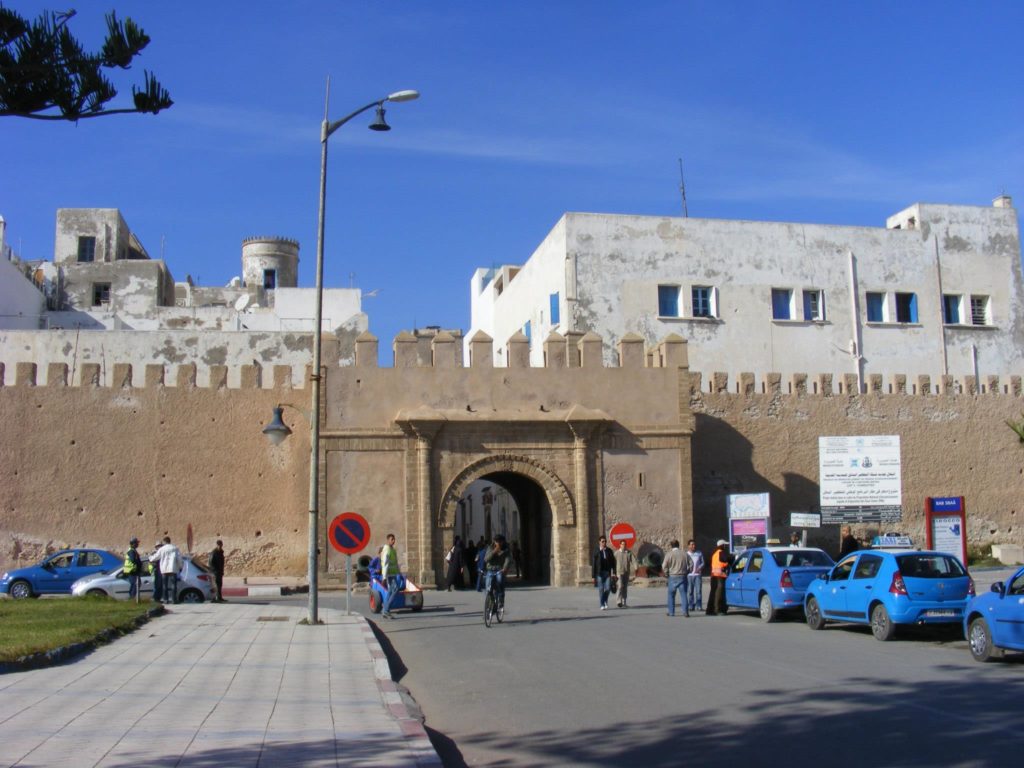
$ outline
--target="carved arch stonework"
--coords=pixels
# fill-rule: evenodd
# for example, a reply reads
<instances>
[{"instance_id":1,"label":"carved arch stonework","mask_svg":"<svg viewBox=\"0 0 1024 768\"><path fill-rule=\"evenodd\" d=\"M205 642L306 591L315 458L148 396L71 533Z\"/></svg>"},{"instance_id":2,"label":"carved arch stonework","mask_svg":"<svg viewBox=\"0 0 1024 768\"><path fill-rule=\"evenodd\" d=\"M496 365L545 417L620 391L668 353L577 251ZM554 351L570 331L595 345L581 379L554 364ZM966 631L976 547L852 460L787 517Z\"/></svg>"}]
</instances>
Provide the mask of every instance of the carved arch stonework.
<instances>
[{"instance_id":1,"label":"carved arch stonework","mask_svg":"<svg viewBox=\"0 0 1024 768\"><path fill-rule=\"evenodd\" d=\"M444 494L438 511L437 526L441 528L454 528L457 503L472 482L487 475L498 472L510 472L530 478L543 489L551 507L552 519L558 526L571 526L575 524L576 518L572 497L562 481L538 460L526 456L503 454L477 459L460 471L448 486Z\"/></svg>"}]
</instances>

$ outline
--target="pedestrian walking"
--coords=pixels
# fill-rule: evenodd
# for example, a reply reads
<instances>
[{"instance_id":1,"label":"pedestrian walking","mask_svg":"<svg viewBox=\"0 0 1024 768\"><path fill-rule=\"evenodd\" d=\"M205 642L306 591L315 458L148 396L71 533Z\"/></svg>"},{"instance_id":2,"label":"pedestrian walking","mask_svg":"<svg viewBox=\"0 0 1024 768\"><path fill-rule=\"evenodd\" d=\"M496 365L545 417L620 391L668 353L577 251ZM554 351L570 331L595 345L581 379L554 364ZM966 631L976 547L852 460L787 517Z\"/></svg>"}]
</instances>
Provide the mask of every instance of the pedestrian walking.
<instances>
[{"instance_id":1,"label":"pedestrian walking","mask_svg":"<svg viewBox=\"0 0 1024 768\"><path fill-rule=\"evenodd\" d=\"M705 565L703 553L697 549L695 540L691 539L687 544L687 553L690 559L690 566L687 572L686 599L689 611L703 610L702 589L702 576Z\"/></svg>"},{"instance_id":2,"label":"pedestrian walking","mask_svg":"<svg viewBox=\"0 0 1024 768\"><path fill-rule=\"evenodd\" d=\"M140 597L140 583L142 568L142 563L137 549L139 542L138 538L132 537L129 543L129 548L126 553L122 574L128 580L129 586L129 598L135 598L138 604Z\"/></svg>"},{"instance_id":3,"label":"pedestrian walking","mask_svg":"<svg viewBox=\"0 0 1024 768\"><path fill-rule=\"evenodd\" d=\"M486 559L489 549L483 541L482 537L477 549L477 576L476 587L478 592L482 592L483 590L486 573Z\"/></svg>"},{"instance_id":4,"label":"pedestrian walking","mask_svg":"<svg viewBox=\"0 0 1024 768\"><path fill-rule=\"evenodd\" d=\"M159 564L159 551L164 543L158 539L154 546L153 552L147 558L153 581L152 594L152 602L162 602L163 592L163 584Z\"/></svg>"},{"instance_id":5,"label":"pedestrian walking","mask_svg":"<svg viewBox=\"0 0 1024 768\"><path fill-rule=\"evenodd\" d=\"M662 567L668 579L667 588L667 615L671 617L675 616L675 606L676 594L679 593L680 605L684 610L684 616L690 616L686 593L687 575L691 567L689 555L681 550L678 540L673 539L670 543L670 550L663 560Z\"/></svg>"},{"instance_id":6,"label":"pedestrian walking","mask_svg":"<svg viewBox=\"0 0 1024 768\"><path fill-rule=\"evenodd\" d=\"M464 566L467 576L467 584L471 587L476 584L477 576L477 550L476 545L471 536L468 536L468 542L463 552Z\"/></svg>"},{"instance_id":7,"label":"pedestrian walking","mask_svg":"<svg viewBox=\"0 0 1024 768\"><path fill-rule=\"evenodd\" d=\"M223 597L223 580L225 568L225 559L222 540L217 540L215 548L211 552L208 560L209 566L214 576L215 590L214 601L221 603L226 602Z\"/></svg>"},{"instance_id":8,"label":"pedestrian walking","mask_svg":"<svg viewBox=\"0 0 1024 768\"><path fill-rule=\"evenodd\" d=\"M791 533L790 542L790 547L798 548L803 546L802 537L800 532L795 531Z\"/></svg>"},{"instance_id":9,"label":"pedestrian walking","mask_svg":"<svg viewBox=\"0 0 1024 768\"><path fill-rule=\"evenodd\" d=\"M395 535L390 533L386 536L386 543L381 551L381 571L387 582L387 593L382 608L382 617L389 619L393 618L390 608L399 590L399 578L400 573Z\"/></svg>"},{"instance_id":10,"label":"pedestrian walking","mask_svg":"<svg viewBox=\"0 0 1024 768\"><path fill-rule=\"evenodd\" d=\"M592 559L592 576L599 593L600 610L607 610L607 603L610 590L610 583L612 578L616 573L616 563L614 553L607 546L606 538L602 536L599 540L599 546Z\"/></svg>"},{"instance_id":11,"label":"pedestrian walking","mask_svg":"<svg viewBox=\"0 0 1024 768\"><path fill-rule=\"evenodd\" d=\"M512 542L511 547L511 552L515 569L515 575L517 579L521 578L522 570L522 552L518 540Z\"/></svg>"},{"instance_id":12,"label":"pedestrian walking","mask_svg":"<svg viewBox=\"0 0 1024 768\"><path fill-rule=\"evenodd\" d=\"M728 573L728 567L735 558L728 550L728 541L719 538L711 558L711 581L709 597L706 615L724 615L727 611L725 596L725 583Z\"/></svg>"},{"instance_id":13,"label":"pedestrian walking","mask_svg":"<svg viewBox=\"0 0 1024 768\"><path fill-rule=\"evenodd\" d=\"M156 559L160 572L163 592L162 593L161 602L167 604L177 603L177 584L178 574L183 564L180 552L176 545L172 544L169 536L164 536L162 547L150 558L151 562Z\"/></svg>"},{"instance_id":14,"label":"pedestrian walking","mask_svg":"<svg viewBox=\"0 0 1024 768\"><path fill-rule=\"evenodd\" d=\"M628 585L635 566L635 559L633 553L628 549L624 540L620 541L619 548L615 552L616 569L618 577L617 607L622 608L627 607Z\"/></svg>"},{"instance_id":15,"label":"pedestrian walking","mask_svg":"<svg viewBox=\"0 0 1024 768\"><path fill-rule=\"evenodd\" d=\"M463 585L463 561L464 555L460 537L456 536L454 540L453 545L446 554L445 558L447 566L446 585L447 590L451 591L454 585L461 590Z\"/></svg>"}]
</instances>

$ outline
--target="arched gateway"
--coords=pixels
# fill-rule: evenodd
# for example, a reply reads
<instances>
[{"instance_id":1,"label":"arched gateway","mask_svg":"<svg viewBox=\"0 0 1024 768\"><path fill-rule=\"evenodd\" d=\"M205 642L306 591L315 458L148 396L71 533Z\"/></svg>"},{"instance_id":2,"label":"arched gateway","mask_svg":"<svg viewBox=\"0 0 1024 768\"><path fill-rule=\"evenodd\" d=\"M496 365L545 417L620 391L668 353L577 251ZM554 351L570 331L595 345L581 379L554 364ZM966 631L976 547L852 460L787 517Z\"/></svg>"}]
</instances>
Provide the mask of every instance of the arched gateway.
<instances>
[{"instance_id":1,"label":"arched gateway","mask_svg":"<svg viewBox=\"0 0 1024 768\"><path fill-rule=\"evenodd\" d=\"M599 535L616 521L632 522L644 540L659 541L667 534L686 536L692 529L690 438L693 428L683 340L667 340L648 364L640 338L623 338L623 368L604 367L599 338L579 335L569 340L553 334L545 344L546 367L531 369L521 349L526 339L510 339L509 368L490 368L491 356L474 337L472 367L462 368L451 338L442 334L434 339L429 355L422 354L414 337L395 339L395 368L377 368L376 341L364 336L357 341L357 365L327 370L321 444L322 479L320 501L325 521L343 511L359 512L371 523L373 548L390 532L397 534L401 568L415 581L429 588L444 582L445 554L456 535L467 535L466 514L458 506L475 480L502 490L516 503L516 521L497 518L499 529L507 523L520 539L529 581L567 587L590 582L590 557ZM325 568L338 571L344 564L329 551ZM474 534L491 533L494 522L487 512L488 527L473 526Z\"/></svg>"}]
</instances>

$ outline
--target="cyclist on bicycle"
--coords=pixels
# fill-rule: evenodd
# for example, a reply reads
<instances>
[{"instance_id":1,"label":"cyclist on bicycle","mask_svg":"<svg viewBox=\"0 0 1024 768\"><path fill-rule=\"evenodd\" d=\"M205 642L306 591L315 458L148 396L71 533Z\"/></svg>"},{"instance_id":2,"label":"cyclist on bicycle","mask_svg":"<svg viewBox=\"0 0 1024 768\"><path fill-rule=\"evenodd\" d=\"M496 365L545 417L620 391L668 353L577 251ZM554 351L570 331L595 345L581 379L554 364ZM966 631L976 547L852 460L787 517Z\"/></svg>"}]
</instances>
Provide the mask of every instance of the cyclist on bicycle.
<instances>
[{"instance_id":1,"label":"cyclist on bicycle","mask_svg":"<svg viewBox=\"0 0 1024 768\"><path fill-rule=\"evenodd\" d=\"M494 537L492 548L488 552L485 559L485 565L488 581L493 579L499 605L504 606L505 586L505 578L511 566L511 553L504 535L499 534Z\"/></svg>"}]
</instances>

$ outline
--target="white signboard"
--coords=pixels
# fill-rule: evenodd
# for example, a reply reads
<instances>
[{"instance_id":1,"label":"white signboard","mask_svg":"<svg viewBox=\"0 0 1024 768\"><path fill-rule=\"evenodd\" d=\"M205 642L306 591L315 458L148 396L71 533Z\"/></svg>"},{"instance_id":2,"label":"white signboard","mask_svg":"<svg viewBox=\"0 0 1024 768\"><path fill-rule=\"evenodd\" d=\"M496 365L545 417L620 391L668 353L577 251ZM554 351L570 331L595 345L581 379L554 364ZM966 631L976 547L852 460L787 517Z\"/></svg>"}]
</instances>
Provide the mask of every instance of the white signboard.
<instances>
[{"instance_id":1,"label":"white signboard","mask_svg":"<svg viewBox=\"0 0 1024 768\"><path fill-rule=\"evenodd\" d=\"M901 520L902 499L901 484L900 436L859 436L819 437L819 469L820 501L823 523L864 522L897 522Z\"/></svg>"},{"instance_id":2,"label":"white signboard","mask_svg":"<svg viewBox=\"0 0 1024 768\"><path fill-rule=\"evenodd\" d=\"M821 528L821 515L816 513L812 513L790 512L790 526L802 528Z\"/></svg>"},{"instance_id":3,"label":"white signboard","mask_svg":"<svg viewBox=\"0 0 1024 768\"><path fill-rule=\"evenodd\" d=\"M759 494L732 494L727 496L727 503L728 515L730 519L753 519L770 517L769 493Z\"/></svg>"},{"instance_id":4,"label":"white signboard","mask_svg":"<svg viewBox=\"0 0 1024 768\"><path fill-rule=\"evenodd\" d=\"M950 516L935 516L931 517L932 533L932 546L934 550L951 554L958 558L964 557L965 548L964 543L964 533L960 515L952 515Z\"/></svg>"}]
</instances>

